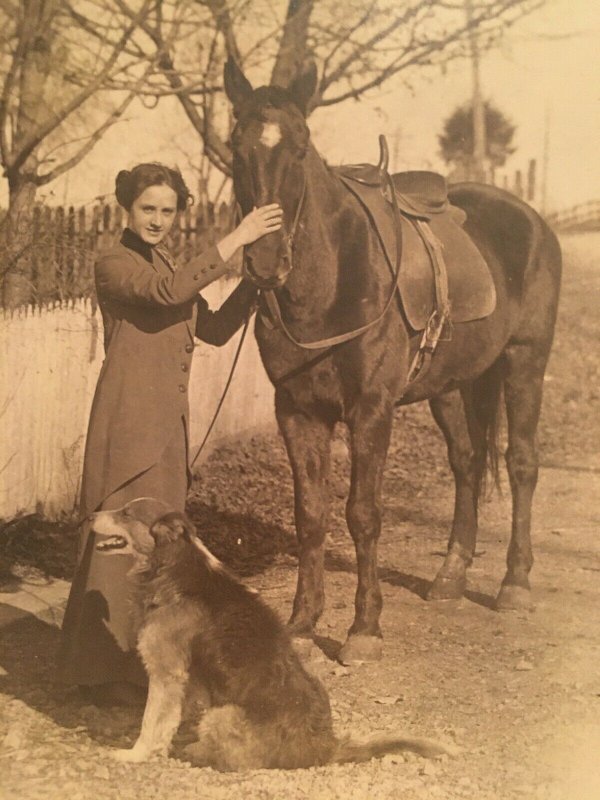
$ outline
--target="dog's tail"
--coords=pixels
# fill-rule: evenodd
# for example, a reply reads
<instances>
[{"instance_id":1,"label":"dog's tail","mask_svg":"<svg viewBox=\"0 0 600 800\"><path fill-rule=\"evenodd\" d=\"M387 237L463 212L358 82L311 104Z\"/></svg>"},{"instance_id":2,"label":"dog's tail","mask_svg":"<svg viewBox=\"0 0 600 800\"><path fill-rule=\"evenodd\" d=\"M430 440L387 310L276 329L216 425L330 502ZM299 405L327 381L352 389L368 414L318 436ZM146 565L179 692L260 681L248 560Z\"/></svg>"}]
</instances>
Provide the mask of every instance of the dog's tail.
<instances>
[{"instance_id":1,"label":"dog's tail","mask_svg":"<svg viewBox=\"0 0 600 800\"><path fill-rule=\"evenodd\" d=\"M444 755L453 756L458 753L458 748L436 742L432 740L420 738L393 738L389 737L371 740L363 743L357 743L348 738L340 739L329 763L357 763L369 761L373 758L380 758L384 755L410 751L426 758L435 758Z\"/></svg>"}]
</instances>

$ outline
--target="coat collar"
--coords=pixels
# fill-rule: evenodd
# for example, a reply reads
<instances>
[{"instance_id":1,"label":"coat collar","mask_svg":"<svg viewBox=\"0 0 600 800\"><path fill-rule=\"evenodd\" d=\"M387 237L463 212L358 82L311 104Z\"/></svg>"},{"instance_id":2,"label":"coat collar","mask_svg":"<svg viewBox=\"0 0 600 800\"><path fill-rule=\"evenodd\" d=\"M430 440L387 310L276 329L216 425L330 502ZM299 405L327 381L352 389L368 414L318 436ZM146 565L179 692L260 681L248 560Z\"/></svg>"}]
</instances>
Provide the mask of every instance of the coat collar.
<instances>
[{"instance_id":1,"label":"coat collar","mask_svg":"<svg viewBox=\"0 0 600 800\"><path fill-rule=\"evenodd\" d=\"M137 234L129 228L125 228L123 231L120 242L126 247L142 256L147 261L151 264L153 263L153 256L152 258L153 249L151 245L146 242Z\"/></svg>"}]
</instances>

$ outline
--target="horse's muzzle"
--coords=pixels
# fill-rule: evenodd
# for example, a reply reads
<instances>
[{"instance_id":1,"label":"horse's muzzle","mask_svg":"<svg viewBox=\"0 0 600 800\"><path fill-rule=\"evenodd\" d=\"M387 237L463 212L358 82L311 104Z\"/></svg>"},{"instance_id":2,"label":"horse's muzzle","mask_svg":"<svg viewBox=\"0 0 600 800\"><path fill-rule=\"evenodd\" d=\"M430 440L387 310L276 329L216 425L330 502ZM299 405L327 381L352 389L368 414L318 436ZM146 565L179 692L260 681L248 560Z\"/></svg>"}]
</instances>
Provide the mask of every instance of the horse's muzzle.
<instances>
[{"instance_id":1,"label":"horse's muzzle","mask_svg":"<svg viewBox=\"0 0 600 800\"><path fill-rule=\"evenodd\" d=\"M291 261L286 257L279 260L277 268L273 274L268 276L260 275L256 270L253 257L250 253L245 253L243 263L243 276L260 289L265 290L270 290L278 288L284 285L292 269Z\"/></svg>"}]
</instances>

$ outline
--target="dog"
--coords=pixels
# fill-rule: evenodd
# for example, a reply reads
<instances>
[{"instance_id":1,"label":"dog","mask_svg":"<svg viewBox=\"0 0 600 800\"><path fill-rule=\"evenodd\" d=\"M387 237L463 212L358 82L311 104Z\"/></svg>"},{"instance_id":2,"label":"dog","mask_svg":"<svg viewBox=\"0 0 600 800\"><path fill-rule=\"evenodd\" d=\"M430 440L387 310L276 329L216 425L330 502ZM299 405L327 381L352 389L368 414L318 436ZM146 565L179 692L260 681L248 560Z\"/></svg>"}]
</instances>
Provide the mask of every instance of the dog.
<instances>
[{"instance_id":1,"label":"dog","mask_svg":"<svg viewBox=\"0 0 600 800\"><path fill-rule=\"evenodd\" d=\"M304 668L281 621L253 590L245 586L203 544L189 518L150 498L139 498L114 511L100 511L93 516L92 530L105 536L95 544L99 554L132 553L135 563L129 574L139 630L137 647L149 676L149 689L139 737L132 749L116 751L115 756L120 761L143 762L156 755L166 755L181 721L186 691L191 687L203 692L211 703L199 721L196 741L185 748L186 757L195 765L230 771L265 768L293 769L333 763L359 762L408 749L428 758L451 753L448 748L426 739L394 738L376 740L361 744L335 737L329 698L323 684Z\"/></svg>"}]
</instances>

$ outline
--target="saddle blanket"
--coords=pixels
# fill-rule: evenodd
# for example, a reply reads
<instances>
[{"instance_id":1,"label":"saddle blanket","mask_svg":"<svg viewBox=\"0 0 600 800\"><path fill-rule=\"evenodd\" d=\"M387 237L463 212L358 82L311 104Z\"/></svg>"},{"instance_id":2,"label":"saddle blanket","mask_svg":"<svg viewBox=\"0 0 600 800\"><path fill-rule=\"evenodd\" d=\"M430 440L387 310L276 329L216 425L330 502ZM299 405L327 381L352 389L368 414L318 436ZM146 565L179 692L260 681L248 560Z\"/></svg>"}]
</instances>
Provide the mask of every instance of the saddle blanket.
<instances>
[{"instance_id":1,"label":"saddle blanket","mask_svg":"<svg viewBox=\"0 0 600 800\"><path fill-rule=\"evenodd\" d=\"M473 241L460 225L465 213L455 207L447 206L440 212L426 215L427 223L441 244L448 277L448 292L450 304L450 321L454 323L467 322L486 317L494 311L496 303L495 286L488 265ZM424 330L436 304L435 284L432 263L424 243L403 203L401 207L401 265L398 285L401 300L408 322L415 331ZM343 183L359 200L368 213L394 272L396 267L397 234L394 210L382 192L383 187L368 185L338 173ZM395 186L400 185L396 176L391 176Z\"/></svg>"}]
</instances>

